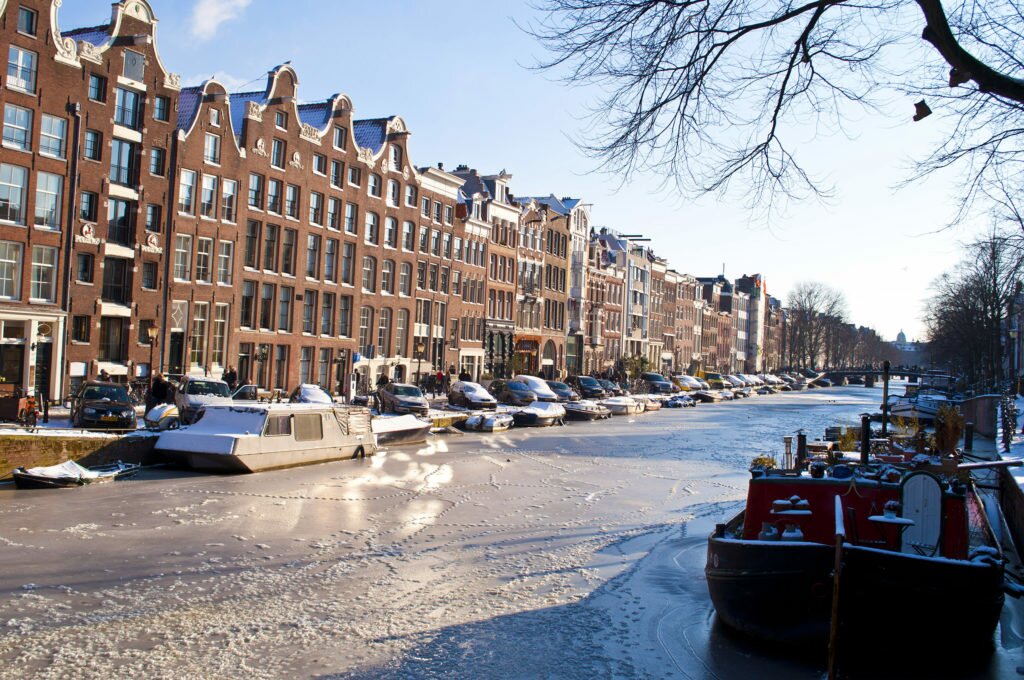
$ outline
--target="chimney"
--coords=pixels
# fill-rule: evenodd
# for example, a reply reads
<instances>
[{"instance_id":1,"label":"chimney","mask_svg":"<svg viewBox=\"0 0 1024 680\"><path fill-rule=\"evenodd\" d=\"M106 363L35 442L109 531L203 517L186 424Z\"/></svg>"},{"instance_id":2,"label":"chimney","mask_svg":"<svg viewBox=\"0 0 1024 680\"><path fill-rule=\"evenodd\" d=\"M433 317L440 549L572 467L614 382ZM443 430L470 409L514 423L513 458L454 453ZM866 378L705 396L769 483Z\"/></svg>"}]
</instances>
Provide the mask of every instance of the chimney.
<instances>
[{"instance_id":1,"label":"chimney","mask_svg":"<svg viewBox=\"0 0 1024 680\"><path fill-rule=\"evenodd\" d=\"M437 164L437 168L440 170L444 170L444 167L442 162L438 162Z\"/></svg>"}]
</instances>

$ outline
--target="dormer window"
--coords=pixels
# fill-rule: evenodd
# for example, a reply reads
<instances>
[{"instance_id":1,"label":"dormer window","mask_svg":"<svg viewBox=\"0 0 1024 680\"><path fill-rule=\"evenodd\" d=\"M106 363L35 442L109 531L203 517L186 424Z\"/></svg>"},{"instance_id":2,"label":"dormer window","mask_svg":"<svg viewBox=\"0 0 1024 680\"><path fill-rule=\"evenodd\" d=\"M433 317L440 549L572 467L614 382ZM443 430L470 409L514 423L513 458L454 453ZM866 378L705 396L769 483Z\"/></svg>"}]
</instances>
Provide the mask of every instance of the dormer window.
<instances>
[{"instance_id":1,"label":"dormer window","mask_svg":"<svg viewBox=\"0 0 1024 680\"><path fill-rule=\"evenodd\" d=\"M216 127L220 127L220 122L221 118L220 114L220 110L212 107L209 111L209 115L210 125Z\"/></svg>"},{"instance_id":2,"label":"dormer window","mask_svg":"<svg viewBox=\"0 0 1024 680\"><path fill-rule=\"evenodd\" d=\"M140 53L129 50L124 50L123 76L134 81L140 82L144 80L145 74L145 57Z\"/></svg>"},{"instance_id":3,"label":"dormer window","mask_svg":"<svg viewBox=\"0 0 1024 680\"><path fill-rule=\"evenodd\" d=\"M287 129L288 118L286 113L282 111L276 111L275 114L275 124L278 128L283 130Z\"/></svg>"},{"instance_id":4,"label":"dormer window","mask_svg":"<svg viewBox=\"0 0 1024 680\"><path fill-rule=\"evenodd\" d=\"M346 137L347 132L345 127L336 126L333 130L333 145L335 149L344 150L347 148Z\"/></svg>"},{"instance_id":5,"label":"dormer window","mask_svg":"<svg viewBox=\"0 0 1024 680\"><path fill-rule=\"evenodd\" d=\"M391 145L390 149L391 165L392 170L400 172L402 169L402 148L396 145Z\"/></svg>"}]
</instances>

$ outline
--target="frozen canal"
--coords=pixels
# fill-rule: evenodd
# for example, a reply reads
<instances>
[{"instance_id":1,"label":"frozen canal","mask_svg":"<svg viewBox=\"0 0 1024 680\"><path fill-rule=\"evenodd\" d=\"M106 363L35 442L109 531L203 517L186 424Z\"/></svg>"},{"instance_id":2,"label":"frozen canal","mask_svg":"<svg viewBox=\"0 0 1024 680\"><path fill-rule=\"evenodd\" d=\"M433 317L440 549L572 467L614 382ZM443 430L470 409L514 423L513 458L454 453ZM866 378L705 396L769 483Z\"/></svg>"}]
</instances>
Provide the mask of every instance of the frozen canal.
<instances>
[{"instance_id":1,"label":"frozen canal","mask_svg":"<svg viewBox=\"0 0 1024 680\"><path fill-rule=\"evenodd\" d=\"M828 424L855 424L859 413L878 406L881 390L854 387L809 391L541 430L439 437L431 447L390 450L370 459L244 476L213 476L149 470L137 481L64 491L0 491L0 677L492 678L820 678L821 665L760 652L720 630L707 597L703 573L706 532L737 510L744 498L749 460L759 453L781 453L782 436L802 427L817 437ZM1020 648L996 654L977 677L1016 677Z\"/></svg>"}]
</instances>

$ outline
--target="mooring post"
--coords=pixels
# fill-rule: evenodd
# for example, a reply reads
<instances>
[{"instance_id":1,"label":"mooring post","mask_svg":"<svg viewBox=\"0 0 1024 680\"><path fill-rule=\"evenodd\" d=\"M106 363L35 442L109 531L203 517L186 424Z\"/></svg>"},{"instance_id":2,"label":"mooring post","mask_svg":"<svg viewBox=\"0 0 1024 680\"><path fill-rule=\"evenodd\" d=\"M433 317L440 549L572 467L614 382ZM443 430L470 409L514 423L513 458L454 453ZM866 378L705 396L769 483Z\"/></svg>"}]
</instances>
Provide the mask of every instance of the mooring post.
<instances>
[{"instance_id":1,"label":"mooring post","mask_svg":"<svg viewBox=\"0 0 1024 680\"><path fill-rule=\"evenodd\" d=\"M883 391L882 414L882 428L881 433L883 438L887 437L888 425L888 411L889 407L888 400L889 387L890 369L890 363L887 359L883 364Z\"/></svg>"},{"instance_id":2,"label":"mooring post","mask_svg":"<svg viewBox=\"0 0 1024 680\"><path fill-rule=\"evenodd\" d=\"M796 468L798 469L802 469L807 457L807 434L802 430L798 430L797 435Z\"/></svg>"},{"instance_id":3,"label":"mooring post","mask_svg":"<svg viewBox=\"0 0 1024 680\"><path fill-rule=\"evenodd\" d=\"M964 451L973 451L974 422L966 422L964 430Z\"/></svg>"},{"instance_id":4,"label":"mooring post","mask_svg":"<svg viewBox=\"0 0 1024 680\"><path fill-rule=\"evenodd\" d=\"M871 427L870 414L862 414L861 419L861 430L860 457L862 465L868 465L870 453Z\"/></svg>"},{"instance_id":5,"label":"mooring post","mask_svg":"<svg viewBox=\"0 0 1024 680\"><path fill-rule=\"evenodd\" d=\"M792 442L794 438L790 435L784 435L784 469L790 470L794 469L793 462Z\"/></svg>"}]
</instances>

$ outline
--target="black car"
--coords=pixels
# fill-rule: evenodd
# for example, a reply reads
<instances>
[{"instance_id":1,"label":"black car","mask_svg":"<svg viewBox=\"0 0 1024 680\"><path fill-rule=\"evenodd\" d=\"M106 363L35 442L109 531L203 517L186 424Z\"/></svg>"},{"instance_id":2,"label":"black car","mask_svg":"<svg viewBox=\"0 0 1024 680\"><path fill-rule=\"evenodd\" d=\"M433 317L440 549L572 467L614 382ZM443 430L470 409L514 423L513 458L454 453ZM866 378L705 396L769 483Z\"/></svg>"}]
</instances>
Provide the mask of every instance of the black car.
<instances>
[{"instance_id":1,"label":"black car","mask_svg":"<svg viewBox=\"0 0 1024 680\"><path fill-rule=\"evenodd\" d=\"M607 396L607 392L597 379L589 376L572 376L567 379L566 383L580 394L585 399L602 399Z\"/></svg>"},{"instance_id":2,"label":"black car","mask_svg":"<svg viewBox=\"0 0 1024 680\"><path fill-rule=\"evenodd\" d=\"M495 380L490 384L489 389L490 393L501 403L512 405L521 406L527 405L537 400L537 396L524 382L513 380Z\"/></svg>"},{"instance_id":3,"label":"black car","mask_svg":"<svg viewBox=\"0 0 1024 680\"><path fill-rule=\"evenodd\" d=\"M556 394L559 402L565 402L578 401L580 397L578 393L573 390L569 385L563 382L555 381L546 381L546 383L551 390Z\"/></svg>"},{"instance_id":4,"label":"black car","mask_svg":"<svg viewBox=\"0 0 1024 680\"><path fill-rule=\"evenodd\" d=\"M95 429L136 429L136 414L125 386L113 383L97 381L91 381L83 384L72 397L70 414L73 427Z\"/></svg>"},{"instance_id":5,"label":"black car","mask_svg":"<svg viewBox=\"0 0 1024 680\"><path fill-rule=\"evenodd\" d=\"M658 373L648 372L643 372L640 377L642 388L646 393L653 394L672 394L677 390L668 380Z\"/></svg>"},{"instance_id":6,"label":"black car","mask_svg":"<svg viewBox=\"0 0 1024 680\"><path fill-rule=\"evenodd\" d=\"M612 396L625 396L625 390L619 385L609 380L598 380L598 381L608 394Z\"/></svg>"}]
</instances>

